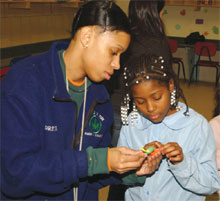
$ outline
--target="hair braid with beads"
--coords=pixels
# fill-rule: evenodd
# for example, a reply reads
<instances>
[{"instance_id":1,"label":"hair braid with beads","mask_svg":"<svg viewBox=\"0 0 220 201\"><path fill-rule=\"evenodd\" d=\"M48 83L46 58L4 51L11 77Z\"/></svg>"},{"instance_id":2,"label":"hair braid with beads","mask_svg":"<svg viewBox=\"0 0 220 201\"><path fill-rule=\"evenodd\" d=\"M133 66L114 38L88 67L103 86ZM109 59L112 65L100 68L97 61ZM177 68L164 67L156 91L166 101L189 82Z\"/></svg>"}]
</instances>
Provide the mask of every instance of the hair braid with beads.
<instances>
[{"instance_id":1,"label":"hair braid with beads","mask_svg":"<svg viewBox=\"0 0 220 201\"><path fill-rule=\"evenodd\" d=\"M187 107L185 113L183 114L188 115L188 106L185 97L181 88L180 89L179 80L177 76L173 70L169 60L169 58L165 58L161 56L154 54L143 54L139 56L131 57L128 61L126 67L124 68L123 81L123 85L124 89L122 93L121 110L121 115L123 124L128 124L128 120L126 119L128 115L131 111L131 106L132 101L131 90L132 86L141 82L145 80L158 80L160 84L164 84L168 87L170 79L173 79L176 92L175 97L175 103L170 105L172 110L177 108L177 104L180 97L184 101Z\"/></svg>"}]
</instances>

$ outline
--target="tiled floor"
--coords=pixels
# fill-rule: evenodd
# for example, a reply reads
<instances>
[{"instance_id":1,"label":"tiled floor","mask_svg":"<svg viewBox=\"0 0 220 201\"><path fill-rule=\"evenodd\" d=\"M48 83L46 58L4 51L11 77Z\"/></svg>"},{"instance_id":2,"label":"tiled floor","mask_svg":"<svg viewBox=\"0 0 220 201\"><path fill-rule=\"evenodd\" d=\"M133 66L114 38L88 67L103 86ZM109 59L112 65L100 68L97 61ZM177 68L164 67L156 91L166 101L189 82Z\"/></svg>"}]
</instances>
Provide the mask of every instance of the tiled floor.
<instances>
[{"instance_id":1,"label":"tiled floor","mask_svg":"<svg viewBox=\"0 0 220 201\"><path fill-rule=\"evenodd\" d=\"M212 119L212 115L214 107L214 96L215 90L214 83L207 83L203 82L193 83L189 86L188 87L188 82L181 81L181 87L187 100L189 107L193 108L194 109L198 112L202 114L208 120ZM112 95L112 100L115 110L117 111L119 110L120 96L119 92L115 91L117 92ZM106 187L100 190L99 198L99 201L106 201L108 193L109 187ZM216 193L212 195L207 197L206 201L220 201L220 195Z\"/></svg>"},{"instance_id":2,"label":"tiled floor","mask_svg":"<svg viewBox=\"0 0 220 201\"><path fill-rule=\"evenodd\" d=\"M203 82L193 83L189 86L188 87L188 82L181 82L181 87L183 91L189 106L190 107L194 109L198 112L202 114L203 116L209 120L213 117L212 116L214 108L214 102L215 88L214 83L207 83Z\"/></svg>"},{"instance_id":3,"label":"tiled floor","mask_svg":"<svg viewBox=\"0 0 220 201\"><path fill-rule=\"evenodd\" d=\"M212 195L210 195L206 197L206 201L219 201L220 199L220 191L217 192Z\"/></svg>"}]
</instances>

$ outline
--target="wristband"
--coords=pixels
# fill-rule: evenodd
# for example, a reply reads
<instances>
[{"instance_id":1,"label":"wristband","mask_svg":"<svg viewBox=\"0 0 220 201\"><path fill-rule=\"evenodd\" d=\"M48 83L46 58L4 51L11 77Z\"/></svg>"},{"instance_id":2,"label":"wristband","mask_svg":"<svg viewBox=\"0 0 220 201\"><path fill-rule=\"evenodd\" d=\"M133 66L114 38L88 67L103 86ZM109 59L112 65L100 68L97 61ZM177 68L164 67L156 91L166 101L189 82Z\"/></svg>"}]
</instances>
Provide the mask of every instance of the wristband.
<instances>
[{"instance_id":1,"label":"wristband","mask_svg":"<svg viewBox=\"0 0 220 201\"><path fill-rule=\"evenodd\" d=\"M110 148L108 148L107 155L107 165L110 173L112 170L110 166L109 154Z\"/></svg>"}]
</instances>

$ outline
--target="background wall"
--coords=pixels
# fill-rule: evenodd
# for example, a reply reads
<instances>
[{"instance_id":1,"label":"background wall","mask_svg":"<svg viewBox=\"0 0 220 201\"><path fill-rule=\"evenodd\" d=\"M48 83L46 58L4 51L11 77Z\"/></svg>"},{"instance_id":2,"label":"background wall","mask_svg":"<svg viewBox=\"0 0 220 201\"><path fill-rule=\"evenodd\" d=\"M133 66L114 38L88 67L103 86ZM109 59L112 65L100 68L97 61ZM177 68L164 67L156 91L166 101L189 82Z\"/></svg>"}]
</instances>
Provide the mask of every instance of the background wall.
<instances>
[{"instance_id":1,"label":"background wall","mask_svg":"<svg viewBox=\"0 0 220 201\"><path fill-rule=\"evenodd\" d=\"M190 33L194 32L198 32L202 35L204 35L206 39L220 40L220 35L219 31L220 27L220 8L201 7L199 10L195 10L195 8L190 6L166 6L164 11L163 18L167 35L170 36L186 38ZM189 80L192 64L189 65L189 58L192 52L189 54L189 48L178 48L177 52L172 55L182 58L185 65L186 76ZM215 76L216 72L214 68L202 68L199 72L198 78L200 81L213 82L215 81ZM220 52L219 50L212 60L219 61L220 59ZM184 76L181 74L181 79ZM219 46L220 46L220 41L218 42Z\"/></svg>"},{"instance_id":2,"label":"background wall","mask_svg":"<svg viewBox=\"0 0 220 201\"><path fill-rule=\"evenodd\" d=\"M166 28L166 32L168 36L184 37L184 38L190 34L192 32L198 31L202 35L204 35L206 39L209 39L220 40L220 8L216 8L202 7L197 11L196 12L194 7L186 6L166 6L165 9L163 16L163 20Z\"/></svg>"},{"instance_id":3,"label":"background wall","mask_svg":"<svg viewBox=\"0 0 220 201\"><path fill-rule=\"evenodd\" d=\"M168 36L184 38L188 36L191 32L195 32L197 31L204 35L206 39L220 40L220 12L220 8L201 7L198 11L192 6L165 6L165 8L163 16L163 20L165 25L166 33ZM192 65L189 64L190 55L189 48L178 48L177 52L173 54L173 56L182 57L185 65L185 70L187 80L190 75ZM215 82L215 69L207 68L202 68L199 73L199 80L209 82ZM128 14L128 8L129 0L116 0L116 3ZM218 51L213 60L220 61L220 51ZM182 70L179 78L183 78ZM175 65L173 70L177 71L177 67ZM220 47L220 41L219 42Z\"/></svg>"},{"instance_id":4,"label":"background wall","mask_svg":"<svg viewBox=\"0 0 220 201\"><path fill-rule=\"evenodd\" d=\"M22 7L20 3L0 3L0 31L1 41L0 39L1 56L0 65L5 66L9 64L12 58L27 55L27 53L35 54L47 50L49 47L51 42L55 40L66 39L70 37L72 20L78 7L76 4L58 3L48 3L46 0L41 3L31 3L29 8ZM200 10L195 11L195 7L191 6L166 6L164 11L163 20L165 24L166 32L168 36L180 37L184 38L192 32L197 31L205 35L206 39L220 40L220 8L201 7ZM186 73L188 79L191 66L187 66L189 56L187 48L179 48L175 56L179 56L183 58L186 66ZM215 71L211 69L201 71L199 78L205 81L213 81L213 77L215 76ZM129 0L114 0L127 14L128 12L128 8ZM214 60L219 60L220 56L219 50ZM70 0L77 2L80 0ZM83 2L84 0L79 1Z\"/></svg>"},{"instance_id":5,"label":"background wall","mask_svg":"<svg viewBox=\"0 0 220 201\"><path fill-rule=\"evenodd\" d=\"M70 38L71 34L71 29L73 18L79 6L83 0L79 3L78 2L80 0L73 0L77 2L74 2L72 0L67 3L63 2L51 3L45 0L40 3L31 3L31 4L19 2L14 3L10 2L0 3L0 45L1 51L0 56L0 66L3 67L9 65L11 60L16 57L26 56L31 54L40 53L48 50L52 41L66 39Z\"/></svg>"},{"instance_id":6,"label":"background wall","mask_svg":"<svg viewBox=\"0 0 220 201\"><path fill-rule=\"evenodd\" d=\"M0 31L1 38L0 43L0 47L3 48L11 47L21 45L62 39L70 37L71 27L74 15L76 11L77 7L71 6L70 4L60 3L31 3L31 6L29 8L21 7L20 9L21 3L0 3Z\"/></svg>"},{"instance_id":7,"label":"background wall","mask_svg":"<svg viewBox=\"0 0 220 201\"><path fill-rule=\"evenodd\" d=\"M192 32L198 31L201 33L199 34L204 34L205 38L210 39L216 40L220 40L220 8L201 7L199 10L194 10L196 9L192 6L165 6L165 8L163 18L164 23L166 28L166 32L168 36L183 37L185 38L188 35ZM116 0L115 2L127 13L128 13L128 6L129 0ZM197 19L197 23L201 23L203 24L196 24Z\"/></svg>"},{"instance_id":8,"label":"background wall","mask_svg":"<svg viewBox=\"0 0 220 201\"><path fill-rule=\"evenodd\" d=\"M121 7L127 15L128 12L128 5L130 0L115 0L115 3Z\"/></svg>"}]
</instances>

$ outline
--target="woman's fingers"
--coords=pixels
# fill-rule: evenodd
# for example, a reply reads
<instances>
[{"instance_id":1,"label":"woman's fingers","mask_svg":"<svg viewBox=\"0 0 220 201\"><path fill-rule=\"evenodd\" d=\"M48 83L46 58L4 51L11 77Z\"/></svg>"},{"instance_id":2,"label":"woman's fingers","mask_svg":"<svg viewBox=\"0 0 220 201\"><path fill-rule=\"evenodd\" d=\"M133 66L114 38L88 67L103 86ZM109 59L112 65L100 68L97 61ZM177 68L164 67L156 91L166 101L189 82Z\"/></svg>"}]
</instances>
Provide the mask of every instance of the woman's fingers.
<instances>
[{"instance_id":1,"label":"woman's fingers","mask_svg":"<svg viewBox=\"0 0 220 201\"><path fill-rule=\"evenodd\" d=\"M133 150L125 147L118 147L116 148L111 148L109 151L109 157L111 169L116 172L121 174L131 170L138 169L136 168L140 167L146 157L146 154L145 154L140 151Z\"/></svg>"}]
</instances>

